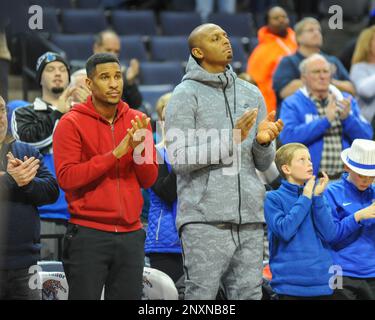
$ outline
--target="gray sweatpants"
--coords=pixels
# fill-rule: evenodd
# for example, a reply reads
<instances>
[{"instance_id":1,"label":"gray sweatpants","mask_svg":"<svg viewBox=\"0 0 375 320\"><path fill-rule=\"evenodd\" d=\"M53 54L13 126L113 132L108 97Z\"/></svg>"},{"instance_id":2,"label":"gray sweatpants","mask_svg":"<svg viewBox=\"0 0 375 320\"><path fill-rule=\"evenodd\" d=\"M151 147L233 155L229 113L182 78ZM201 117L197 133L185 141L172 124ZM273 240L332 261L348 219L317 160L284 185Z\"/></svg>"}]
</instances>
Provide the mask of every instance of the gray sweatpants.
<instances>
[{"instance_id":1,"label":"gray sweatpants","mask_svg":"<svg viewBox=\"0 0 375 320\"><path fill-rule=\"evenodd\" d=\"M185 300L215 300L220 284L224 287L226 297L231 300L259 300L262 296L263 240L264 231L263 224L252 224L242 225L239 230L240 246L238 242L237 227L230 229L220 229L213 225L203 224L188 224L182 228L181 239L183 248L184 258L185 286Z\"/></svg>"}]
</instances>

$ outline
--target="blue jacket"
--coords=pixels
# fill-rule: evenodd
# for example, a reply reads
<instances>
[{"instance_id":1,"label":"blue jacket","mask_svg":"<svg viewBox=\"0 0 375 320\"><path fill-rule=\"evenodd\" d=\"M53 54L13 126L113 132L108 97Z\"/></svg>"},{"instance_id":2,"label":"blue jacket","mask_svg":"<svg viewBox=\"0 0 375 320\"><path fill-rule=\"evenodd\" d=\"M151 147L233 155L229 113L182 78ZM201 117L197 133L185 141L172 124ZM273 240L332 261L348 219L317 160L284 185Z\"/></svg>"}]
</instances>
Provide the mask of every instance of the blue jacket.
<instances>
[{"instance_id":1,"label":"blue jacket","mask_svg":"<svg viewBox=\"0 0 375 320\"><path fill-rule=\"evenodd\" d=\"M176 211L177 207L176 188L176 177L172 171L165 149L158 149L158 156L161 156L164 161L162 164L159 160L159 173L158 178L154 186L150 189L148 189L150 197L150 206L148 220L147 234L145 244L145 253L180 253L182 252L178 233L176 227ZM167 167L167 172L163 174L162 172L164 167ZM166 201L166 199L171 200L173 201Z\"/></svg>"},{"instance_id":2,"label":"blue jacket","mask_svg":"<svg viewBox=\"0 0 375 320\"><path fill-rule=\"evenodd\" d=\"M0 228L5 228L0 230L0 269L14 269L27 268L35 264L40 257L39 253L40 249L40 226L39 215L37 207L48 203L52 203L57 200L59 193L57 182L44 164L41 154L34 148L26 144L18 142L14 142L9 144L4 144L0 153L0 171L6 171L7 165L6 152L11 151L15 157L23 160L25 156L38 158L41 162L36 177L27 185L23 187L18 187L14 179L7 173L0 176Z\"/></svg>"},{"instance_id":3,"label":"blue jacket","mask_svg":"<svg viewBox=\"0 0 375 320\"><path fill-rule=\"evenodd\" d=\"M300 89L297 92L283 101L280 114L280 117L284 123L284 128L280 135L280 140L282 144L294 142L298 142L307 146L309 150L313 164L314 174L318 175L323 149L323 138L326 130L330 128L330 123L326 117L320 117L317 110L316 106L312 100L305 96ZM360 111L356 101L353 97L351 106L352 110L348 118L341 122L343 131L342 138L342 149L349 148L354 139L372 139L373 133L371 125L360 115ZM346 97L350 97L350 95L342 94Z\"/></svg>"},{"instance_id":4,"label":"blue jacket","mask_svg":"<svg viewBox=\"0 0 375 320\"><path fill-rule=\"evenodd\" d=\"M65 199L65 193L60 187L59 189L60 193L59 197L55 203L50 204L42 206L38 208L41 219L60 219L69 220L70 216L67 203ZM55 168L54 165L53 154L46 154L42 157L46 166L51 173L56 178Z\"/></svg>"},{"instance_id":5,"label":"blue jacket","mask_svg":"<svg viewBox=\"0 0 375 320\"><path fill-rule=\"evenodd\" d=\"M319 296L332 294L329 284L330 275L329 270L333 264L331 254L325 243L330 239L330 230L326 230L325 225L329 225L330 213L324 197L320 196L309 199L303 195L303 187L282 180L282 184L278 190L267 192L265 202L265 216L268 227L269 248L270 256L270 266L272 274L271 286L276 293L297 296Z\"/></svg>"},{"instance_id":6,"label":"blue jacket","mask_svg":"<svg viewBox=\"0 0 375 320\"><path fill-rule=\"evenodd\" d=\"M289 55L282 58L275 71L273 75L273 88L277 96L278 100L281 100L280 93L284 87L286 87L291 81L296 79L300 79L299 65L306 57L302 55L298 50L295 54ZM321 52L320 54L324 56L332 65L335 65L336 69L335 73L332 78L343 81L350 81L350 77L348 72L345 68L341 62L337 57L330 55Z\"/></svg>"},{"instance_id":7,"label":"blue jacket","mask_svg":"<svg viewBox=\"0 0 375 320\"><path fill-rule=\"evenodd\" d=\"M350 234L337 237L331 241L333 252L333 257L336 264L341 266L343 270L343 275L358 278L375 278L375 218L369 220L365 220L357 224L357 228ZM354 220L354 213L372 204L375 199L375 188L373 185L363 192L359 191L352 183L347 180L348 174L343 174L341 181L330 184L325 192L325 195L332 209L333 219L338 222L344 221L349 219Z\"/></svg>"}]
</instances>

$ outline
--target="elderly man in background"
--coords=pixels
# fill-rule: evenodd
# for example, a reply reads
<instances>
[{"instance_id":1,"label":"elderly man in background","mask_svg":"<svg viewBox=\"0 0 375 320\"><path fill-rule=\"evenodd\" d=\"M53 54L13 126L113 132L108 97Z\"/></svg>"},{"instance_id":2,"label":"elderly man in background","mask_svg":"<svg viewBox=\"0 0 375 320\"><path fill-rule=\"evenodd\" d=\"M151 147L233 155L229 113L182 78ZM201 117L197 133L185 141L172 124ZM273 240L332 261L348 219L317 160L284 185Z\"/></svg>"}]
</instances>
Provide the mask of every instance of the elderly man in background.
<instances>
[{"instance_id":1,"label":"elderly man in background","mask_svg":"<svg viewBox=\"0 0 375 320\"><path fill-rule=\"evenodd\" d=\"M308 147L311 155L315 176L326 171L331 180L339 179L343 170L342 162L340 157L341 151L350 146L354 139L371 139L373 134L372 126L361 116L356 100L348 94L342 92L330 84L332 79L332 67L325 57L319 54L315 54L302 61L300 65L301 79L304 86L282 102L280 117L286 126L279 136L282 144L297 142L304 144Z\"/></svg>"},{"instance_id":2,"label":"elderly man in background","mask_svg":"<svg viewBox=\"0 0 375 320\"><path fill-rule=\"evenodd\" d=\"M294 28L298 45L298 49L295 54L286 56L282 58L273 76L273 88L276 94L278 101L278 106L281 105L282 100L294 93L304 85L300 77L299 64L306 58L316 53L322 54L331 64L334 69L333 76L330 82L340 90L354 95L355 93L354 87L350 80L348 72L337 57L326 54L320 51L323 44L323 38L319 21L312 17L306 17L297 23Z\"/></svg>"}]
</instances>

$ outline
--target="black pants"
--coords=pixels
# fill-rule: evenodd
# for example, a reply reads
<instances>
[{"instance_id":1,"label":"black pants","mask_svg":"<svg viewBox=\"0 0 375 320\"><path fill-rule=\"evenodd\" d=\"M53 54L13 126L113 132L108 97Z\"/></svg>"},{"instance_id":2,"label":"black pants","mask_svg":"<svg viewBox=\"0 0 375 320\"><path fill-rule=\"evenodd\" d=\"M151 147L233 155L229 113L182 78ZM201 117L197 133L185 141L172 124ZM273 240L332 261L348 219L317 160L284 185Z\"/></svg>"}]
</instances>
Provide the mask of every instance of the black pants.
<instances>
[{"instance_id":1,"label":"black pants","mask_svg":"<svg viewBox=\"0 0 375 320\"><path fill-rule=\"evenodd\" d=\"M0 300L41 300L41 290L35 287L35 283L30 278L36 275L29 274L29 270L27 267L26 269L8 270L0 270Z\"/></svg>"},{"instance_id":2,"label":"black pants","mask_svg":"<svg viewBox=\"0 0 375 320\"><path fill-rule=\"evenodd\" d=\"M142 284L144 261L144 249L145 231L142 229L132 232L124 233L113 233L101 231L76 225L69 224L67 230L64 241L63 260L63 264L69 287L69 300L100 300L103 287L105 285L105 300L140 300L142 296Z\"/></svg>"},{"instance_id":3,"label":"black pants","mask_svg":"<svg viewBox=\"0 0 375 320\"><path fill-rule=\"evenodd\" d=\"M183 269L183 265L182 254L174 253L149 253L148 255L150 259L150 266L161 271L165 273L176 283L184 274Z\"/></svg>"},{"instance_id":4,"label":"black pants","mask_svg":"<svg viewBox=\"0 0 375 320\"><path fill-rule=\"evenodd\" d=\"M367 278L367 279L348 277L343 277L343 289L335 289L335 295L336 299L341 300L375 300L375 278Z\"/></svg>"}]
</instances>

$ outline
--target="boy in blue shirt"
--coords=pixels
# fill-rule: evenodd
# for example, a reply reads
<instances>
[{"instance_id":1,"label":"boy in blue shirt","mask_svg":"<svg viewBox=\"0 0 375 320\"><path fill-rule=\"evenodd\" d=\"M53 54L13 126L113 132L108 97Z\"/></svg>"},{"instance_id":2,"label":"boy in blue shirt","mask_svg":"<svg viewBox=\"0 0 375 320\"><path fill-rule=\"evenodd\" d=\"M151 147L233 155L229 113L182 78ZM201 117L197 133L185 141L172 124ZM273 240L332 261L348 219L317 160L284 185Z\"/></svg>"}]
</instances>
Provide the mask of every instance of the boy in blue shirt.
<instances>
[{"instance_id":1,"label":"boy in blue shirt","mask_svg":"<svg viewBox=\"0 0 375 320\"><path fill-rule=\"evenodd\" d=\"M331 241L333 256L336 265L341 266L343 273L343 288L336 290L335 296L339 299L358 299L375 300L375 294L375 219L375 188L373 184L375 176L375 142L370 140L356 139L350 148L344 150L341 154L347 173L343 173L341 181L330 184L325 192L325 194L332 209L333 220L337 223L350 219L357 222L355 230L348 236L337 236Z\"/></svg>"},{"instance_id":2,"label":"boy in blue shirt","mask_svg":"<svg viewBox=\"0 0 375 320\"><path fill-rule=\"evenodd\" d=\"M333 289L329 286L334 275L330 273L330 268L334 265L330 250L327 244L337 238L344 238L353 233L359 227L357 222L354 218L345 219L339 222L334 222L331 216L330 208L322 194L329 181L328 177L324 172L324 176L315 186L315 178L310 155L307 147L298 143L291 143L281 147L277 152L275 162L283 179L282 184L278 190L267 193L265 201L265 215L268 226L270 249L270 266L273 277L271 286L281 299L333 299Z\"/></svg>"}]
</instances>

